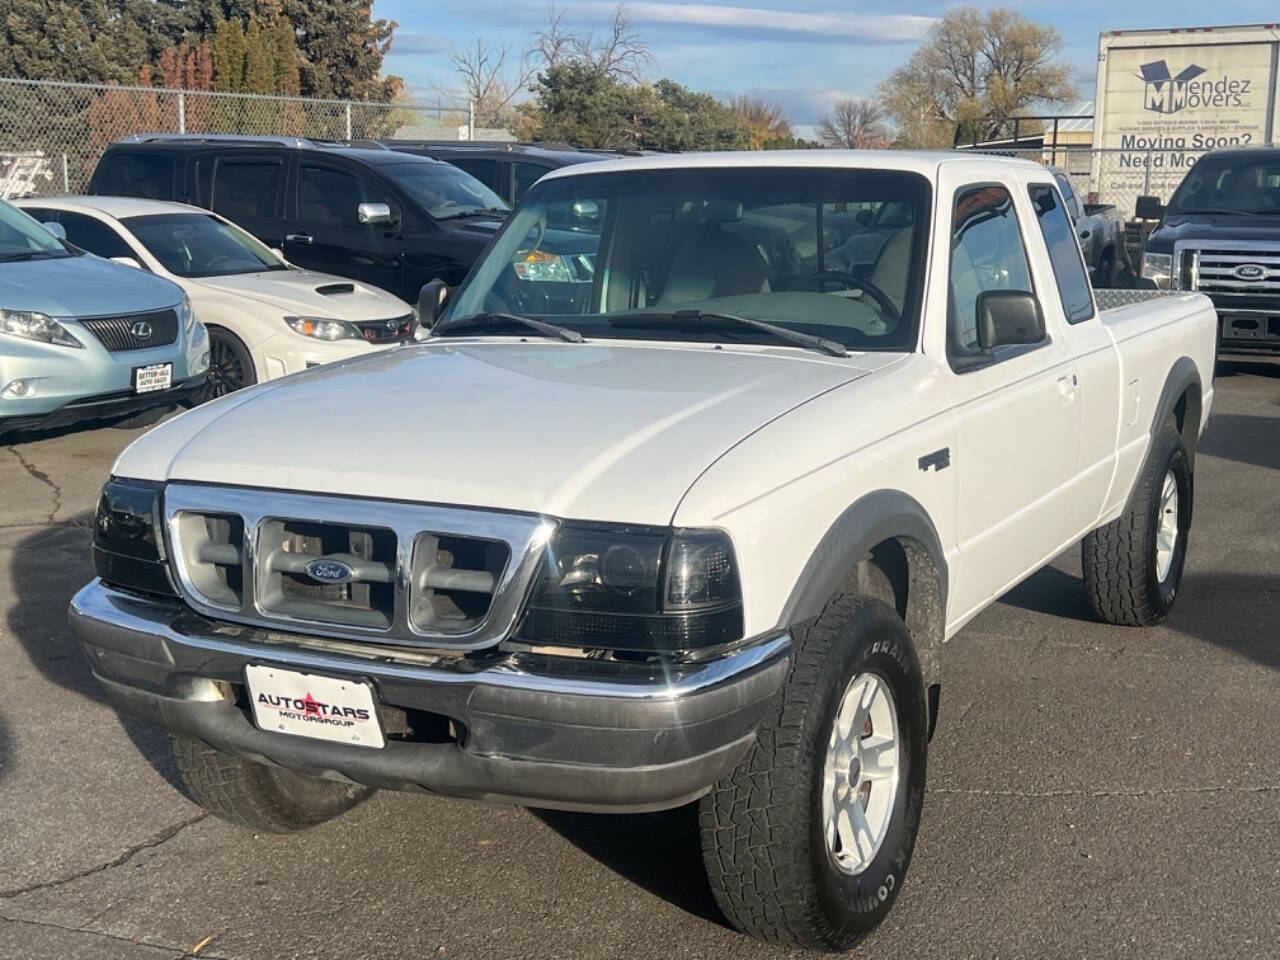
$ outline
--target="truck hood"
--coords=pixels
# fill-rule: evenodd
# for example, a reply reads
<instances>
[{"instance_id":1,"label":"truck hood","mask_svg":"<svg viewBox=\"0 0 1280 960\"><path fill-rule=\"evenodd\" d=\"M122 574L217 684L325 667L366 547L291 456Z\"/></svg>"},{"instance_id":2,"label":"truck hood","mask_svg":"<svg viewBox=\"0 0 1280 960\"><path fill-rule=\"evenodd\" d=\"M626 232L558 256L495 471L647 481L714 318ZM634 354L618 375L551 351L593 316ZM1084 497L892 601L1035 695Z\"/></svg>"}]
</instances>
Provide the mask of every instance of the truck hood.
<instances>
[{"instance_id":1,"label":"truck hood","mask_svg":"<svg viewBox=\"0 0 1280 960\"><path fill-rule=\"evenodd\" d=\"M504 509L579 519L666 525L692 482L729 447L786 411L894 359L890 354L838 360L783 349L599 342L568 344L468 338L407 346L317 368L220 399L160 425L128 448L113 468L116 475L159 481L177 480Z\"/></svg>"},{"instance_id":2,"label":"truck hood","mask_svg":"<svg viewBox=\"0 0 1280 960\"><path fill-rule=\"evenodd\" d=\"M182 291L175 283L136 269L86 254L72 257L0 263L0 307L11 310L34 311L61 318L74 318L149 312L173 307L182 300Z\"/></svg>"},{"instance_id":3,"label":"truck hood","mask_svg":"<svg viewBox=\"0 0 1280 960\"><path fill-rule=\"evenodd\" d=\"M301 270L282 270L195 279L188 282L195 288L249 299L276 307L286 314L329 317L360 321L401 317L410 312L410 306L388 292L336 276Z\"/></svg>"},{"instance_id":4,"label":"truck hood","mask_svg":"<svg viewBox=\"0 0 1280 960\"><path fill-rule=\"evenodd\" d=\"M1225 246L1234 240L1273 242L1280 248L1280 216L1181 215L1167 217L1148 238L1147 249L1152 252L1171 253L1176 242L1204 239Z\"/></svg>"}]
</instances>

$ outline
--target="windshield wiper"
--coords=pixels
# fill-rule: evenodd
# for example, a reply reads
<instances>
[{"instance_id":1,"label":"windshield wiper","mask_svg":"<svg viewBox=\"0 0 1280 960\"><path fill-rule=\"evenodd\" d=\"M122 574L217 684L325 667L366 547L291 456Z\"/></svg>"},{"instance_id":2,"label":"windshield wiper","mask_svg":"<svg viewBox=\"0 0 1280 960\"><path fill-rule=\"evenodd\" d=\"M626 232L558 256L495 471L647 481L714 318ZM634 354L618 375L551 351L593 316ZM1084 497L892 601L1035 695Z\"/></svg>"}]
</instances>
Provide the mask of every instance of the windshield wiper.
<instances>
[{"instance_id":1,"label":"windshield wiper","mask_svg":"<svg viewBox=\"0 0 1280 960\"><path fill-rule=\"evenodd\" d=\"M69 256L67 253L58 251L24 251L0 255L0 262L9 262L26 261L38 259L60 259Z\"/></svg>"},{"instance_id":2,"label":"windshield wiper","mask_svg":"<svg viewBox=\"0 0 1280 960\"><path fill-rule=\"evenodd\" d=\"M731 322L763 332L795 345L836 357L848 357L848 351L844 345L834 340L797 331L778 324L730 313L711 312L694 309L684 309L665 314L644 313L616 319L610 318L610 322L617 325L642 325L647 320L670 321L677 324L692 321L706 320Z\"/></svg>"},{"instance_id":3,"label":"windshield wiper","mask_svg":"<svg viewBox=\"0 0 1280 960\"><path fill-rule=\"evenodd\" d=\"M474 208L453 213L441 215L436 215L433 219L440 220L449 220L473 216L492 216L498 214L506 214L511 213L509 209L502 207L491 207L489 208Z\"/></svg>"},{"instance_id":4,"label":"windshield wiper","mask_svg":"<svg viewBox=\"0 0 1280 960\"><path fill-rule=\"evenodd\" d=\"M577 331L558 325L511 313L495 312L476 314L450 321L438 328L439 335L446 335L455 329L473 326L479 327L492 324L514 324L523 326L545 336L559 339L567 342L580 343L585 342L583 335Z\"/></svg>"}]
</instances>

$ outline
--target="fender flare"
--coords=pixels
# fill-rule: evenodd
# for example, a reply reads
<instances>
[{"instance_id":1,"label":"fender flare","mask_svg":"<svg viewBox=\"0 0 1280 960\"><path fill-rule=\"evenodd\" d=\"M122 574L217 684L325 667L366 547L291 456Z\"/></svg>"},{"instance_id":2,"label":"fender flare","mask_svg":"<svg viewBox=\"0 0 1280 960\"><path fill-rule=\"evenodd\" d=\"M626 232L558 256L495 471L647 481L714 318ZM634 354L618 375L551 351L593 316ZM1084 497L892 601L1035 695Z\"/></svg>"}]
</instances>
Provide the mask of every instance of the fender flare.
<instances>
[{"instance_id":1,"label":"fender flare","mask_svg":"<svg viewBox=\"0 0 1280 960\"><path fill-rule=\"evenodd\" d=\"M900 491L882 488L860 497L836 518L812 552L782 609L779 626L784 628L818 616L841 587L857 577L859 566L877 544L890 539L905 540L924 556L909 557L908 622L927 686L941 681L941 650L944 638L948 572L940 537L927 511L917 500Z\"/></svg>"},{"instance_id":2,"label":"fender flare","mask_svg":"<svg viewBox=\"0 0 1280 960\"><path fill-rule=\"evenodd\" d=\"M1126 499L1124 513L1128 512L1141 480L1148 470L1154 446L1155 435L1166 419L1173 416L1178 399L1190 388L1194 388L1196 394L1203 403L1202 383L1195 362L1185 355L1178 358L1171 367L1154 408L1148 432L1148 446L1138 473ZM1189 466L1194 474L1195 456L1200 428L1200 408L1197 404L1194 423L1189 416L1183 427L1183 436L1186 443Z\"/></svg>"}]
</instances>

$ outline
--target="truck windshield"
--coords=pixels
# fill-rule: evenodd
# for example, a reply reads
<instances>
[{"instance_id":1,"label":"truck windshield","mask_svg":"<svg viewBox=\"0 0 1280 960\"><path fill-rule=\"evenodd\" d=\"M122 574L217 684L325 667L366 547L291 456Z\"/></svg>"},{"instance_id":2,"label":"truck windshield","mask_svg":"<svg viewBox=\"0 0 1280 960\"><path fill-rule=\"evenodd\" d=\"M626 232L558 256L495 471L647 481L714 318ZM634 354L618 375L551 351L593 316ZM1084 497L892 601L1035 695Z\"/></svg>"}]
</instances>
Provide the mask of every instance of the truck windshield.
<instances>
[{"instance_id":1,"label":"truck windshield","mask_svg":"<svg viewBox=\"0 0 1280 960\"><path fill-rule=\"evenodd\" d=\"M1280 151L1265 156L1221 154L1206 156L1196 163L1178 188L1170 203L1170 212L1180 214L1215 214L1280 215Z\"/></svg>"},{"instance_id":2,"label":"truck windshield","mask_svg":"<svg viewBox=\"0 0 1280 960\"><path fill-rule=\"evenodd\" d=\"M198 278L262 272L269 270L287 270L288 266L267 247L243 231L211 215L178 213L125 218L121 221L170 273L183 278Z\"/></svg>"},{"instance_id":3,"label":"truck windshield","mask_svg":"<svg viewBox=\"0 0 1280 960\"><path fill-rule=\"evenodd\" d=\"M72 255L62 243L28 215L0 200L0 262L68 257Z\"/></svg>"},{"instance_id":4,"label":"truck windshield","mask_svg":"<svg viewBox=\"0 0 1280 960\"><path fill-rule=\"evenodd\" d=\"M545 320L592 337L785 343L762 326L724 322L724 314L765 321L857 350L912 350L916 342L931 193L927 179L915 174L890 170L769 167L708 167L581 174L543 180L532 189L435 329L438 336L478 330L467 318L489 314L513 314ZM528 334L513 323L508 332Z\"/></svg>"},{"instance_id":5,"label":"truck windshield","mask_svg":"<svg viewBox=\"0 0 1280 960\"><path fill-rule=\"evenodd\" d=\"M506 213L510 208L499 196L478 180L456 167L441 161L382 165L379 170L436 220L458 218L482 212Z\"/></svg>"}]
</instances>

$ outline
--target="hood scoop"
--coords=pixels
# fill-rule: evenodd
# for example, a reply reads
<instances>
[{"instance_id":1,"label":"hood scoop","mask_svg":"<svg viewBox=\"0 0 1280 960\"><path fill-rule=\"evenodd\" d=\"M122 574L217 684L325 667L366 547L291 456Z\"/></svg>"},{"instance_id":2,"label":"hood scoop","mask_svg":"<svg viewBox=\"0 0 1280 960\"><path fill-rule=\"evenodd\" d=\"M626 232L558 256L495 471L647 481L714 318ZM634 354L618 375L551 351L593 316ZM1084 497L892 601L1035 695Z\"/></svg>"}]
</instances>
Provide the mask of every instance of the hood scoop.
<instances>
[{"instance_id":1,"label":"hood scoop","mask_svg":"<svg viewBox=\"0 0 1280 960\"><path fill-rule=\"evenodd\" d=\"M354 283L344 282L321 285L316 288L316 293L327 296L342 294L349 294L354 293L355 289Z\"/></svg>"}]
</instances>

